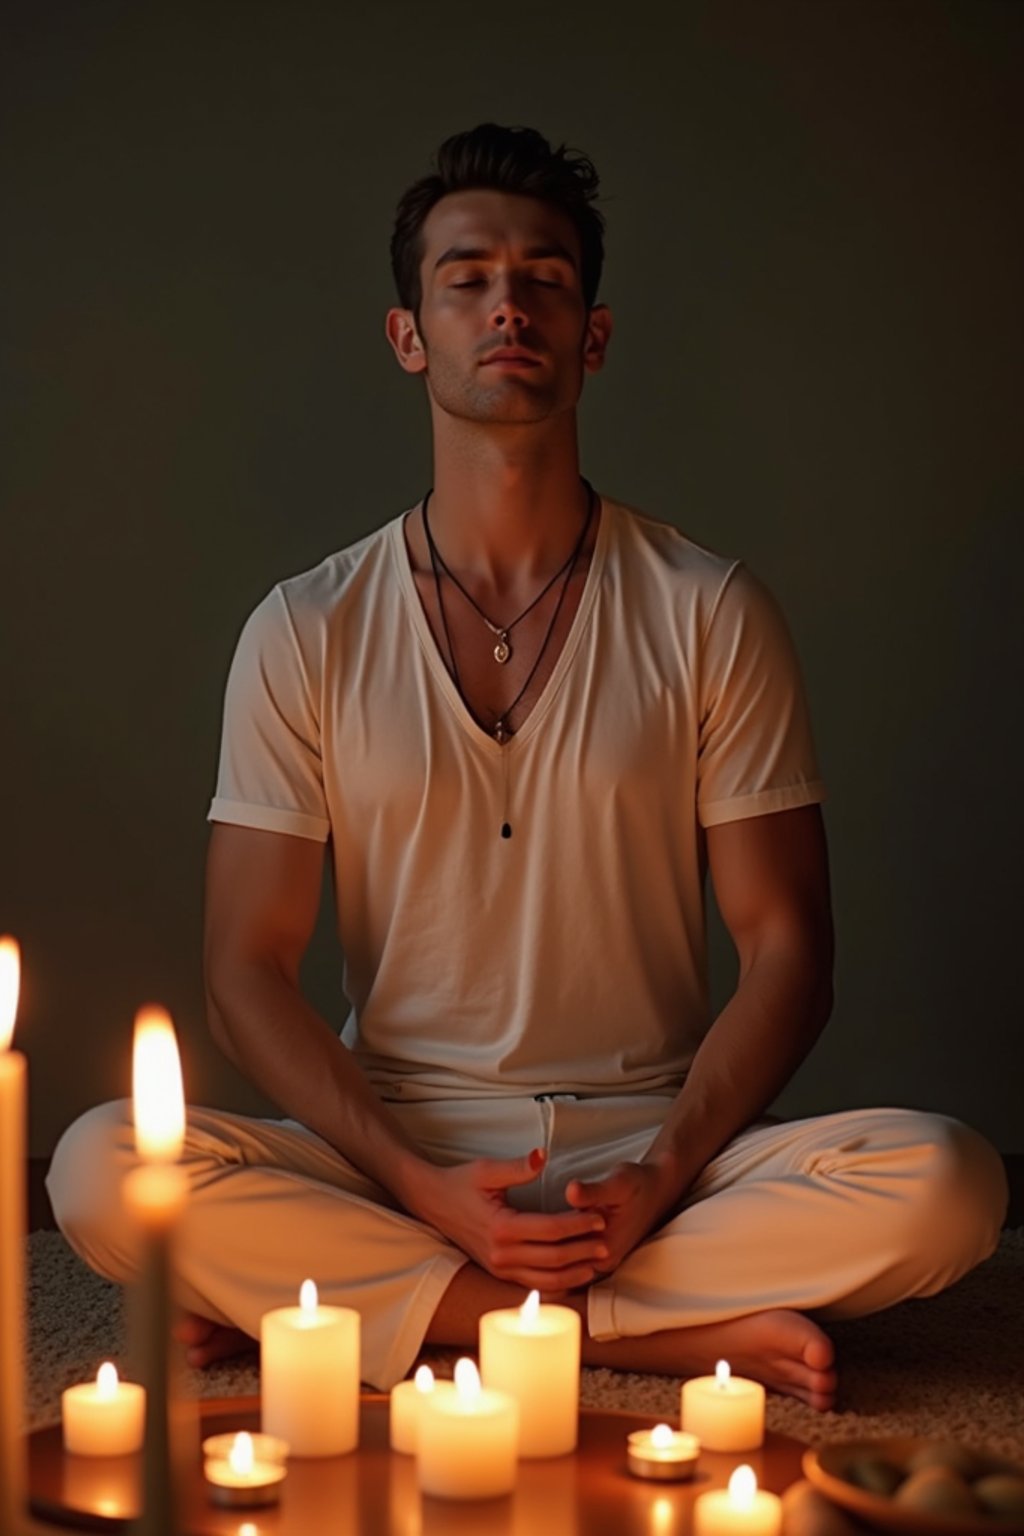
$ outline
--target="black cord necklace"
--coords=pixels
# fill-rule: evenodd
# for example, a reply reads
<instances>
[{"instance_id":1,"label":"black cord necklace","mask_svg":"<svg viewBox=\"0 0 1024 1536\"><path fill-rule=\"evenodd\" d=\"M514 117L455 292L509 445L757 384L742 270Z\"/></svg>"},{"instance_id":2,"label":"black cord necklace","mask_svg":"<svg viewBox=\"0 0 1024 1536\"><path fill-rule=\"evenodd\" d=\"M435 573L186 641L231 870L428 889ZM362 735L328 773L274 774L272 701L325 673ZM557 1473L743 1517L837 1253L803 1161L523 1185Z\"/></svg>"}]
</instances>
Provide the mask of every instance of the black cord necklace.
<instances>
[{"instance_id":1,"label":"black cord necklace","mask_svg":"<svg viewBox=\"0 0 1024 1536\"><path fill-rule=\"evenodd\" d=\"M462 688L444 606L438 567L442 568L453 583L477 611L491 630L499 636L499 642L494 651L495 660L504 663L512 652L508 644L508 633L540 600L563 572L565 578L541 646L527 677L512 703L505 709L490 732L502 747L512 734L507 725L512 712L524 695L538 668L551 636L592 520L596 497L591 484L581 477L589 493L588 510L582 529L570 556L523 612L510 624L502 628L492 622L445 564L433 540L427 515L427 507L433 488L425 495L422 508L424 528L430 554L436 594L450 661L450 672L461 700L472 717L482 729L486 729L472 708ZM505 772L504 817L501 828L502 838L511 838L511 827L508 820L508 798L507 755L503 753Z\"/></svg>"}]
</instances>

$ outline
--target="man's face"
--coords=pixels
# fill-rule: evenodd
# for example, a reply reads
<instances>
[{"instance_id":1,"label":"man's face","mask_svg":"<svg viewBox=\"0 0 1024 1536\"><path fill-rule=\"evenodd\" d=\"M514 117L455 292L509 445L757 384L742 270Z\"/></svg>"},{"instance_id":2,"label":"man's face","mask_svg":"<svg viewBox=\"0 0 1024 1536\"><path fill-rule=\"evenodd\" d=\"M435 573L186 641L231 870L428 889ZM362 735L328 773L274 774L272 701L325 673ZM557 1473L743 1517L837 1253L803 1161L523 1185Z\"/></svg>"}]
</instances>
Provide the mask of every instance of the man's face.
<instances>
[{"instance_id":1,"label":"man's face","mask_svg":"<svg viewBox=\"0 0 1024 1536\"><path fill-rule=\"evenodd\" d=\"M589 324L582 294L579 239L571 220L559 210L531 197L481 189L445 195L430 211L424 225L424 253L420 270L422 290L419 331L422 350L413 349L404 365L412 371L423 371L434 407L466 420L528 424L574 408L581 394L584 369L600 367L604 341L601 313L607 306L595 306L596 325ZM532 366L505 366L487 359L499 347L521 347L538 359Z\"/></svg>"}]
</instances>

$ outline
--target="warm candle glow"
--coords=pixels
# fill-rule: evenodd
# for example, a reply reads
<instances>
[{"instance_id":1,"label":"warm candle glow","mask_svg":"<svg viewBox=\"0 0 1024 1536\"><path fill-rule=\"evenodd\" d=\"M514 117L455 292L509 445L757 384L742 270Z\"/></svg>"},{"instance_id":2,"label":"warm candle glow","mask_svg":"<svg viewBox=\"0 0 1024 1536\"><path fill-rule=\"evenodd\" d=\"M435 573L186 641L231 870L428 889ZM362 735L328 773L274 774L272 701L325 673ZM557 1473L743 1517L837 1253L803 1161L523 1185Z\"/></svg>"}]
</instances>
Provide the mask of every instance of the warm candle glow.
<instances>
[{"instance_id":1,"label":"warm candle glow","mask_svg":"<svg viewBox=\"0 0 1024 1536\"><path fill-rule=\"evenodd\" d=\"M16 940L8 935L0 938L0 1051L9 1049L11 1043L17 1011L20 983L20 949Z\"/></svg>"},{"instance_id":2,"label":"warm candle glow","mask_svg":"<svg viewBox=\"0 0 1024 1536\"><path fill-rule=\"evenodd\" d=\"M475 1363L467 1357L457 1360L454 1372L454 1379L460 1402L463 1406L470 1406L479 1398L481 1390L480 1377Z\"/></svg>"},{"instance_id":3,"label":"warm candle glow","mask_svg":"<svg viewBox=\"0 0 1024 1536\"><path fill-rule=\"evenodd\" d=\"M719 1360L716 1365L715 1372L716 1382L719 1388L725 1389L728 1385L730 1381L731 1375L730 1367L727 1361L723 1360Z\"/></svg>"},{"instance_id":4,"label":"warm candle glow","mask_svg":"<svg viewBox=\"0 0 1024 1536\"><path fill-rule=\"evenodd\" d=\"M535 1324L539 1314L540 1298L539 1291L535 1289L530 1291L526 1300L520 1308L520 1316L523 1324L528 1327Z\"/></svg>"},{"instance_id":5,"label":"warm candle glow","mask_svg":"<svg viewBox=\"0 0 1024 1536\"><path fill-rule=\"evenodd\" d=\"M757 1485L756 1474L750 1465L741 1465L734 1470L729 1479L728 1490L730 1500L739 1509L748 1511L753 1508Z\"/></svg>"},{"instance_id":6,"label":"warm candle glow","mask_svg":"<svg viewBox=\"0 0 1024 1536\"><path fill-rule=\"evenodd\" d=\"M311 1279L305 1279L300 1288L299 1299L300 1309L305 1316L310 1317L317 1312L318 1304L318 1291L315 1282Z\"/></svg>"},{"instance_id":7,"label":"warm candle glow","mask_svg":"<svg viewBox=\"0 0 1024 1536\"><path fill-rule=\"evenodd\" d=\"M115 1364L105 1361L99 1368L97 1375L97 1396L102 1402L111 1400L117 1395L118 1381L118 1375Z\"/></svg>"},{"instance_id":8,"label":"warm candle glow","mask_svg":"<svg viewBox=\"0 0 1024 1536\"><path fill-rule=\"evenodd\" d=\"M669 1425L663 1423L655 1426L651 1433L651 1444L658 1448L666 1448L672 1444L674 1432Z\"/></svg>"},{"instance_id":9,"label":"warm candle glow","mask_svg":"<svg viewBox=\"0 0 1024 1536\"><path fill-rule=\"evenodd\" d=\"M243 1477L251 1476L254 1466L254 1454L252 1436L246 1432L240 1432L236 1435L230 1451L228 1461L232 1472L238 1476Z\"/></svg>"},{"instance_id":10,"label":"warm candle glow","mask_svg":"<svg viewBox=\"0 0 1024 1536\"><path fill-rule=\"evenodd\" d=\"M133 1111L137 1150L144 1159L155 1162L174 1162L180 1155L183 1143L185 1122L184 1097L180 1061L172 1021L165 1010L155 1005L139 1010L135 1020L133 1059Z\"/></svg>"},{"instance_id":11,"label":"warm candle glow","mask_svg":"<svg viewBox=\"0 0 1024 1536\"><path fill-rule=\"evenodd\" d=\"M425 1394L434 1391L434 1375L429 1365L421 1365L417 1370L414 1377L414 1384L418 1391Z\"/></svg>"}]
</instances>

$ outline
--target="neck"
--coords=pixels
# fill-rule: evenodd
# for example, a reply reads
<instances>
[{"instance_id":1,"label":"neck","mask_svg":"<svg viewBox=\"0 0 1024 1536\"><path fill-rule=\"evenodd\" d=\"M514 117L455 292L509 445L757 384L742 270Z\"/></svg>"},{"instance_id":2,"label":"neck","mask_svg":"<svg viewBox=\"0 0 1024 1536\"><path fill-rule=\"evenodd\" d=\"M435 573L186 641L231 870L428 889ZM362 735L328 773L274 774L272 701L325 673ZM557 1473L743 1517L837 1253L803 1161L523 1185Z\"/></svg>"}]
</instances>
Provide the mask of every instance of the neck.
<instances>
[{"instance_id":1,"label":"neck","mask_svg":"<svg viewBox=\"0 0 1024 1536\"><path fill-rule=\"evenodd\" d=\"M579 535L588 510L589 493L580 476L574 440L571 453L519 454L478 442L471 458L435 453L435 480L428 510L432 535L448 567L461 578L479 582L499 594L548 578L563 564Z\"/></svg>"}]
</instances>

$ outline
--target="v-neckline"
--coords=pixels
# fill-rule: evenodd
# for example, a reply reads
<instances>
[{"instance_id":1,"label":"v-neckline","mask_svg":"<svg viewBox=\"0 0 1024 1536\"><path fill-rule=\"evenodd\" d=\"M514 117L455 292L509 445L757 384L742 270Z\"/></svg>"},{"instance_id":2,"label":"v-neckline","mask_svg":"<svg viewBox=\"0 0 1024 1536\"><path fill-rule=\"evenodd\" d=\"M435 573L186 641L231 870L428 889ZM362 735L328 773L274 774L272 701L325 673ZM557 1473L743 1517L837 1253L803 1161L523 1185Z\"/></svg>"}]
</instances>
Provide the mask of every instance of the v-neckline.
<instances>
[{"instance_id":1,"label":"v-neckline","mask_svg":"<svg viewBox=\"0 0 1024 1536\"><path fill-rule=\"evenodd\" d=\"M431 671L462 728L478 747L496 757L531 738L556 696L571 664L594 605L604 569L610 537L611 506L604 497L598 496L600 513L597 533L581 597L557 661L542 690L519 729L503 744L477 723L462 699L437 646L415 581L404 532L405 519L420 506L419 501L393 520L390 529L392 551L408 614Z\"/></svg>"}]
</instances>

